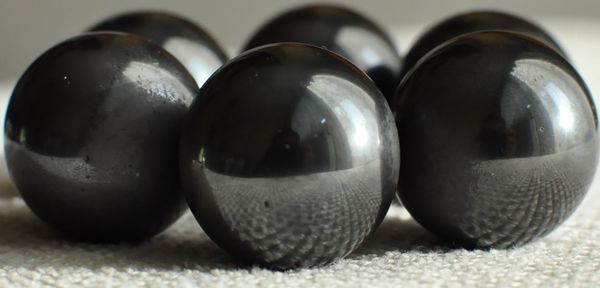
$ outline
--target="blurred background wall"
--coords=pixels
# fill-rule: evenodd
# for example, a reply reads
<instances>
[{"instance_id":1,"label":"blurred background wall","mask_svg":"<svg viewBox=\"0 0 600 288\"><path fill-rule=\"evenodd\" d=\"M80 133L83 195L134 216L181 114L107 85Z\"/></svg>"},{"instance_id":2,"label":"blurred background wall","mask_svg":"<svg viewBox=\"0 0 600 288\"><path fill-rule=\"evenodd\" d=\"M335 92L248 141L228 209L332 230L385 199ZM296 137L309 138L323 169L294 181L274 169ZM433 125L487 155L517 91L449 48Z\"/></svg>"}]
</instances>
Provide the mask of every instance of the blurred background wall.
<instances>
[{"instance_id":1,"label":"blurred background wall","mask_svg":"<svg viewBox=\"0 0 600 288\"><path fill-rule=\"evenodd\" d=\"M178 0L160 1L142 0L120 1L115 0L95 1L65 0L0 0L0 80L16 79L38 55L54 44L87 28L94 23L106 17L129 10L142 9L160 9L174 12L195 21L209 31L224 46L234 49L246 41L247 37L262 23L284 9L316 1L288 0L255 0L249 1L235 0ZM329 3L338 2L361 12L388 28L400 29L407 26L419 25L419 30L425 29L427 25L458 12L483 8L503 10L525 16L544 24L544 20L555 18L575 19L590 18L600 18L600 0L512 0L496 1L484 0L480 1L406 0L347 0L345 1L325 1ZM403 53L411 46L408 40L399 39L399 45ZM582 37L600 37L600 35L582 35Z\"/></svg>"}]
</instances>

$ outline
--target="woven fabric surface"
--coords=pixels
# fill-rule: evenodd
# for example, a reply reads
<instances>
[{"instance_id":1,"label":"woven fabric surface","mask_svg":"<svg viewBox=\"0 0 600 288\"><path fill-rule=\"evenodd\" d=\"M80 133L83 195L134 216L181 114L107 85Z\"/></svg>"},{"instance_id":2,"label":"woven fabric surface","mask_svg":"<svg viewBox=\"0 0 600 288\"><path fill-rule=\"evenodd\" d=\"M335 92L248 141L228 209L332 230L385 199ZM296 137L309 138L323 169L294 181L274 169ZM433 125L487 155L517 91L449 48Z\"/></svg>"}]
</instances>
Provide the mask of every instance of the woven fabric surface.
<instances>
[{"instance_id":1,"label":"woven fabric surface","mask_svg":"<svg viewBox=\"0 0 600 288\"><path fill-rule=\"evenodd\" d=\"M522 247L504 250L474 251L452 248L422 228L401 207L393 206L381 227L355 252L346 258L325 267L280 272L242 265L212 243L202 231L189 212L168 230L148 241L137 245L99 245L71 242L63 239L34 216L19 197L3 166L0 170L0 287L43 287L47 286L76 287L280 287L426 287L434 286L453 287L475 286L488 287L525 286L554 287L600 287L600 184L597 177L582 205L563 225L546 237ZM543 22L561 41L595 95L600 95L600 57L595 57L600 43L600 20L561 19ZM404 49L422 29L423 25L394 30L396 38ZM0 84L0 97L3 109L13 83Z\"/></svg>"}]
</instances>

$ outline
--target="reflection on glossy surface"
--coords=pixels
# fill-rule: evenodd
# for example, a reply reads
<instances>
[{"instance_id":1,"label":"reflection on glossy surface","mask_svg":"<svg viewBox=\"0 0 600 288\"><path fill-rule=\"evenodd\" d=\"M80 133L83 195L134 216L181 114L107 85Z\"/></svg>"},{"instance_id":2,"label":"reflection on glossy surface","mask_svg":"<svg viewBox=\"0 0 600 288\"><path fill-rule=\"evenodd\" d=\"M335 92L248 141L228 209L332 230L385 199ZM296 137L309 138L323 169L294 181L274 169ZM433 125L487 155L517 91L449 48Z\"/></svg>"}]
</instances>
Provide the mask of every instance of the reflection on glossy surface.
<instances>
[{"instance_id":1,"label":"reflection on glossy surface","mask_svg":"<svg viewBox=\"0 0 600 288\"><path fill-rule=\"evenodd\" d=\"M485 30L503 30L524 33L541 41L552 47L564 55L566 55L560 46L545 30L533 23L516 16L494 11L479 11L475 12L469 12L451 17L437 24L422 34L409 51L403 62L402 73L402 78L414 66L421 57L439 45L457 36L468 33Z\"/></svg>"},{"instance_id":2,"label":"reflection on glossy surface","mask_svg":"<svg viewBox=\"0 0 600 288\"><path fill-rule=\"evenodd\" d=\"M399 194L407 209L425 227L453 242L468 247L507 247L523 244L549 233L571 214L583 198L593 178L598 156L598 134L596 110L585 84L567 61L549 47L521 34L502 32L480 32L456 38L423 59L401 85L392 105L396 115L402 148L402 171Z\"/></svg>"},{"instance_id":3,"label":"reflection on glossy surface","mask_svg":"<svg viewBox=\"0 0 600 288\"><path fill-rule=\"evenodd\" d=\"M246 50L266 44L278 42L302 42L328 49L345 57L368 74L375 82L386 97L390 97L399 81L399 76L401 60L390 37L378 26L370 20L355 12L341 7L321 5L313 5L292 10L285 13L267 23L257 31L243 49Z\"/></svg>"},{"instance_id":4,"label":"reflection on glossy surface","mask_svg":"<svg viewBox=\"0 0 600 288\"><path fill-rule=\"evenodd\" d=\"M214 39L205 31L193 23L180 17L162 12L135 12L121 15L107 19L91 28L90 31L116 31L134 34L142 36L160 45L166 50L177 58L189 71L200 87L212 74L212 73L227 61L227 57L224 51Z\"/></svg>"},{"instance_id":5,"label":"reflection on glossy surface","mask_svg":"<svg viewBox=\"0 0 600 288\"><path fill-rule=\"evenodd\" d=\"M178 183L177 147L180 122L197 90L193 79L175 58L159 47L141 38L132 35L103 33L81 36L66 41L47 51L31 65L18 82L8 107L5 130L5 150L10 173L26 203L43 220L68 236L89 241L102 241L141 240L161 231L177 219L185 207Z\"/></svg>"},{"instance_id":6,"label":"reflection on glossy surface","mask_svg":"<svg viewBox=\"0 0 600 288\"><path fill-rule=\"evenodd\" d=\"M282 269L317 265L330 262L353 251L381 221L393 197L398 177L399 159L398 141L393 118L384 98L366 75L339 56L319 48L298 44L275 44L256 49L242 55L227 64L203 87L184 124L180 153L182 179L190 207L206 233L220 246L241 259Z\"/></svg>"}]
</instances>

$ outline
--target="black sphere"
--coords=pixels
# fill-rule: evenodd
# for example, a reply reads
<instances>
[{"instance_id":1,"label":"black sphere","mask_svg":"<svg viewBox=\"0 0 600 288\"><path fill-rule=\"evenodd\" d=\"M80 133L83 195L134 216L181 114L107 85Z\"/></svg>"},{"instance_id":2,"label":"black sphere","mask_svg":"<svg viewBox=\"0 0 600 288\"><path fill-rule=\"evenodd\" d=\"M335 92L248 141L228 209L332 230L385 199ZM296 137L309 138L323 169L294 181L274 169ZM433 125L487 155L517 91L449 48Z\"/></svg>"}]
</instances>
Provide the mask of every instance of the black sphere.
<instances>
[{"instance_id":1,"label":"black sphere","mask_svg":"<svg viewBox=\"0 0 600 288\"><path fill-rule=\"evenodd\" d=\"M221 247L241 259L279 269L312 266L331 262L352 252L381 222L394 196L399 166L399 146L393 117L383 96L368 77L344 58L321 48L301 44L281 43L261 47L242 54L218 70L201 90L184 122L180 150L180 165L183 186L191 209L206 233Z\"/></svg>"},{"instance_id":2,"label":"black sphere","mask_svg":"<svg viewBox=\"0 0 600 288\"><path fill-rule=\"evenodd\" d=\"M197 91L193 78L177 60L157 45L133 35L109 33L92 33L67 40L48 50L31 65L18 81L8 107L5 128L5 154L10 174L26 203L41 219L68 236L86 241L135 241L142 240L162 231L179 217L185 209L185 202L179 188L177 152L181 121Z\"/></svg>"},{"instance_id":3,"label":"black sphere","mask_svg":"<svg viewBox=\"0 0 600 288\"><path fill-rule=\"evenodd\" d=\"M455 37L465 34L479 31L490 30L502 30L523 33L542 41L564 55L566 55L560 46L544 29L529 21L516 16L500 12L492 11L475 11L461 14L450 17L442 21L430 28L419 37L404 59L401 75L402 78L408 73L423 56L439 45Z\"/></svg>"},{"instance_id":4,"label":"black sphere","mask_svg":"<svg viewBox=\"0 0 600 288\"><path fill-rule=\"evenodd\" d=\"M507 247L520 245L549 233L571 214L582 200L593 178L598 156L598 137L597 114L591 97L583 81L571 65L553 49L540 42L522 34L503 32L478 32L455 38L423 58L400 86L392 106L396 116L402 150L402 158L399 194L404 205L417 221L430 230L454 243L470 248Z\"/></svg>"},{"instance_id":5,"label":"black sphere","mask_svg":"<svg viewBox=\"0 0 600 288\"><path fill-rule=\"evenodd\" d=\"M204 30L192 22L178 16L162 12L143 11L127 13L106 19L89 29L89 31L114 31L130 33L144 37L161 46L175 57L185 66L196 81L200 87L212 74L216 70L225 63L228 59L227 55L218 43Z\"/></svg>"},{"instance_id":6,"label":"black sphere","mask_svg":"<svg viewBox=\"0 0 600 288\"><path fill-rule=\"evenodd\" d=\"M321 47L337 53L345 57L369 75L374 81L388 100L392 95L400 79L399 75L401 64L401 59L391 39L382 28L364 16L342 7L322 5L312 5L290 10L264 24L249 40L244 49L246 50L267 44L279 42L301 42Z\"/></svg>"}]
</instances>

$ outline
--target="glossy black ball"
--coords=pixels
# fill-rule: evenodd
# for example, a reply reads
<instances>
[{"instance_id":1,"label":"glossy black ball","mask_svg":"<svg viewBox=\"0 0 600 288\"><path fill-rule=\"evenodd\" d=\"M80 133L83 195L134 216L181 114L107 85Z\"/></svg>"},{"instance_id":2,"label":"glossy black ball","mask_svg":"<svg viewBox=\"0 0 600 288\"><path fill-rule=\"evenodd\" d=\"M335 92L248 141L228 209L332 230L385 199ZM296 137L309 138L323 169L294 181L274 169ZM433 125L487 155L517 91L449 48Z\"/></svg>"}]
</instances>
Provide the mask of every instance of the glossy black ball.
<instances>
[{"instance_id":1,"label":"glossy black ball","mask_svg":"<svg viewBox=\"0 0 600 288\"><path fill-rule=\"evenodd\" d=\"M142 240L162 231L179 217L185 209L184 197L180 191L177 155L178 143L181 121L198 89L192 77L178 61L160 47L142 38L127 34L102 33L84 35L67 40L46 51L27 69L18 82L9 103L5 125L5 154L10 174L27 205L43 220L67 236L88 241L135 241Z\"/></svg>"},{"instance_id":2,"label":"glossy black ball","mask_svg":"<svg viewBox=\"0 0 600 288\"><path fill-rule=\"evenodd\" d=\"M387 99L392 95L400 79L399 75L401 64L401 60L392 40L383 29L366 17L344 7L321 5L312 5L294 9L286 12L264 24L249 40L244 49L246 50L266 44L280 42L301 42L328 49L345 57L369 75L375 82Z\"/></svg>"},{"instance_id":3,"label":"glossy black ball","mask_svg":"<svg viewBox=\"0 0 600 288\"><path fill-rule=\"evenodd\" d=\"M184 122L180 150L180 165L184 190L191 209L204 230L217 244L237 257L250 262L281 269L319 265L330 262L353 251L382 220L394 196L398 178L399 152L397 133L391 111L379 90L365 74L339 55L313 46L280 43L261 47L240 55L217 71L201 90Z\"/></svg>"},{"instance_id":4,"label":"glossy black ball","mask_svg":"<svg viewBox=\"0 0 600 288\"><path fill-rule=\"evenodd\" d=\"M417 221L425 227L452 242L469 248L506 247L520 245L549 233L571 214L582 200L593 178L598 156L598 132L597 113L591 97L583 81L571 65L553 49L523 34L504 32L479 32L455 38L426 56L401 84L392 106L396 116L402 150L402 158L399 194L404 205Z\"/></svg>"},{"instance_id":5,"label":"glossy black ball","mask_svg":"<svg viewBox=\"0 0 600 288\"><path fill-rule=\"evenodd\" d=\"M461 14L450 17L436 24L421 35L416 41L404 59L401 75L403 78L409 70L413 68L417 61L437 46L455 37L468 33L487 30L502 30L523 33L542 41L564 55L566 55L558 43L544 29L533 23L517 16L495 11L475 11Z\"/></svg>"},{"instance_id":6,"label":"glossy black ball","mask_svg":"<svg viewBox=\"0 0 600 288\"><path fill-rule=\"evenodd\" d=\"M229 59L226 54L219 44L215 41L211 35L197 25L190 21L179 16L163 12L145 11L138 11L120 15L106 19L89 29L89 31L113 31L124 32L138 35L146 38L161 46L179 60L188 70L194 78L200 87L213 73Z\"/></svg>"}]
</instances>

